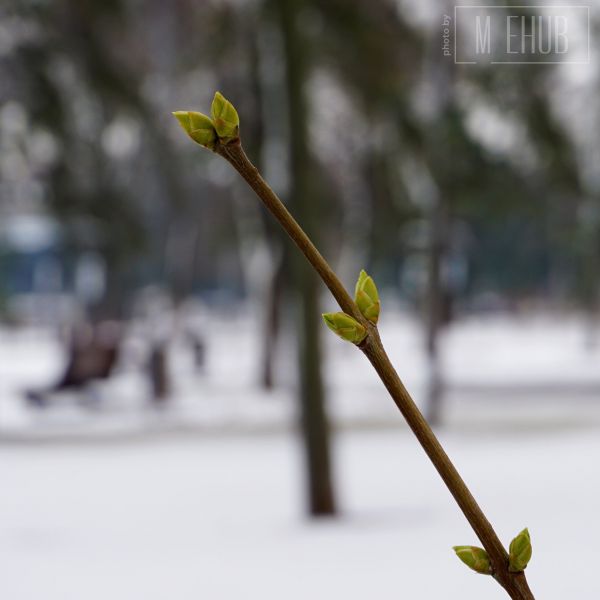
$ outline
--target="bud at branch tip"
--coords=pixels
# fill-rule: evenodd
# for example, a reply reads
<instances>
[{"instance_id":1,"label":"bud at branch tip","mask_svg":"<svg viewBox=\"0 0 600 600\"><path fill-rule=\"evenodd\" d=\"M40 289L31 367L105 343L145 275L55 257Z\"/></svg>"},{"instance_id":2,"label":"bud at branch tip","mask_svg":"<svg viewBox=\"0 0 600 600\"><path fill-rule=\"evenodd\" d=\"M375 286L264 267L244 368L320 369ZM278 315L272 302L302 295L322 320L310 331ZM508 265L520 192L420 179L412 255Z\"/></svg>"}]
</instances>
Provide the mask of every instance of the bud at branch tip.
<instances>
[{"instance_id":1,"label":"bud at branch tip","mask_svg":"<svg viewBox=\"0 0 600 600\"><path fill-rule=\"evenodd\" d=\"M178 121L182 128L192 140L201 145L212 150L216 146L217 134L210 118L202 113L191 111L177 111L172 113Z\"/></svg>"},{"instance_id":2,"label":"bud at branch tip","mask_svg":"<svg viewBox=\"0 0 600 600\"><path fill-rule=\"evenodd\" d=\"M178 121L180 125L191 139L204 147L215 150L218 142L227 144L239 139L239 116L233 105L218 92L216 92L212 103L211 110L212 119L202 113L194 111L176 111L172 113Z\"/></svg>"},{"instance_id":3,"label":"bud at branch tip","mask_svg":"<svg viewBox=\"0 0 600 600\"><path fill-rule=\"evenodd\" d=\"M239 134L239 117L237 111L231 103L223 97L221 93L217 91L212 102L211 111L214 126L220 139L226 143L238 138Z\"/></svg>"}]
</instances>

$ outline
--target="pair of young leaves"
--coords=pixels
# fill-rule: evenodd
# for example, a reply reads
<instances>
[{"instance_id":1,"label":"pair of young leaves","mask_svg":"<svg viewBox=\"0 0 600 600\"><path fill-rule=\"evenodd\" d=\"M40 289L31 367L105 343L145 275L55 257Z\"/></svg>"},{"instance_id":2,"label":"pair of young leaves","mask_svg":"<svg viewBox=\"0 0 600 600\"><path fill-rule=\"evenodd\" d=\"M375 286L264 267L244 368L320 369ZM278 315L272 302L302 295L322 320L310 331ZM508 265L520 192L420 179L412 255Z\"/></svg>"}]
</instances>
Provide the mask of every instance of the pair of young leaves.
<instances>
[{"instance_id":1,"label":"pair of young leaves","mask_svg":"<svg viewBox=\"0 0 600 600\"><path fill-rule=\"evenodd\" d=\"M211 118L199 112L193 111L177 111L173 112L180 125L189 137L197 143L211 150L215 149L218 143L226 144L238 139L239 135L239 116L234 106L217 91L214 97L211 107ZM375 325L379 317L380 305L377 289L371 277L362 269L357 282L355 292L355 301L363 316ZM352 317L342 312L324 314L323 317L328 327L343 339L358 344L363 341L366 335L366 328Z\"/></svg>"},{"instance_id":2,"label":"pair of young leaves","mask_svg":"<svg viewBox=\"0 0 600 600\"><path fill-rule=\"evenodd\" d=\"M363 270L361 270L355 289L355 301L362 315L373 324L377 324L380 311L380 303L377 288L372 278ZM365 327L351 316L341 312L323 314L323 318L327 326L337 335L345 340L356 344L360 344L366 336L367 332Z\"/></svg>"},{"instance_id":3,"label":"pair of young leaves","mask_svg":"<svg viewBox=\"0 0 600 600\"><path fill-rule=\"evenodd\" d=\"M239 117L235 107L218 92L216 92L211 107L211 113L212 119L202 113L194 111L177 111L173 113L181 126L190 138L197 143L213 151L219 141L226 144L239 138Z\"/></svg>"},{"instance_id":4,"label":"pair of young leaves","mask_svg":"<svg viewBox=\"0 0 600 600\"><path fill-rule=\"evenodd\" d=\"M532 546L529 532L526 527L512 540L509 549L509 570L512 572L522 572L527 566L532 555ZM491 574L491 565L487 553L484 549L473 546L455 546L454 550L459 558L470 568L475 571L482 574Z\"/></svg>"}]
</instances>

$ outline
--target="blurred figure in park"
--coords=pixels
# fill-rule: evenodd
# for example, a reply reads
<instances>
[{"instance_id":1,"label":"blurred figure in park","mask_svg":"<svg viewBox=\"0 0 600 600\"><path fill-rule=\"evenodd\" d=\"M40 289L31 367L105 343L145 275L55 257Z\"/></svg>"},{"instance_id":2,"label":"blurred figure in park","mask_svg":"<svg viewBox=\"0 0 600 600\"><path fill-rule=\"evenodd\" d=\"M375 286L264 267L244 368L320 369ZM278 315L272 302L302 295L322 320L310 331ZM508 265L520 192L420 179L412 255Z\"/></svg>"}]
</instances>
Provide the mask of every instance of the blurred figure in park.
<instances>
[{"instance_id":1,"label":"blurred figure in park","mask_svg":"<svg viewBox=\"0 0 600 600\"><path fill-rule=\"evenodd\" d=\"M96 381L108 379L114 371L119 355L119 348L122 332L121 324L111 321L105 321L92 326L88 323L74 327L69 348L69 358L63 374L57 382L46 388L27 391L26 396L31 406L44 407L51 403L53 395L66 391L74 391L80 393L82 399L90 400L86 394L89 384ZM97 401L98 397L92 400Z\"/></svg>"}]
</instances>

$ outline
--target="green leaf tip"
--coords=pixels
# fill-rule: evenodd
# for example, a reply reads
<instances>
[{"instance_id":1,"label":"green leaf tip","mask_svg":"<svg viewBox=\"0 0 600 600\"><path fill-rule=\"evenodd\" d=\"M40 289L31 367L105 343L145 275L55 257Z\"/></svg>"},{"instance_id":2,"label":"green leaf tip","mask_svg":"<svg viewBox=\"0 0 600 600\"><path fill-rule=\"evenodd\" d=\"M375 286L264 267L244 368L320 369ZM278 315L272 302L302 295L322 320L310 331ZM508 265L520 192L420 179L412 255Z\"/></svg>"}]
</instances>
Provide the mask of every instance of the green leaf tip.
<instances>
[{"instance_id":1,"label":"green leaf tip","mask_svg":"<svg viewBox=\"0 0 600 600\"><path fill-rule=\"evenodd\" d=\"M322 315L325 323L336 335L345 340L355 344L359 344L363 341L367 334L365 327L348 314L341 312L335 313L326 313Z\"/></svg>"},{"instance_id":2,"label":"green leaf tip","mask_svg":"<svg viewBox=\"0 0 600 600\"><path fill-rule=\"evenodd\" d=\"M239 117L235 108L220 92L216 92L211 107L212 119L202 113L193 111L176 111L172 113L178 121L180 125L191 139L197 143L214 151L218 143L228 144L239 139Z\"/></svg>"},{"instance_id":3,"label":"green leaf tip","mask_svg":"<svg viewBox=\"0 0 600 600\"><path fill-rule=\"evenodd\" d=\"M377 324L380 312L380 302L377 288L372 278L367 274L365 270L361 270L355 288L355 301L360 311L364 317L374 324Z\"/></svg>"},{"instance_id":4,"label":"green leaf tip","mask_svg":"<svg viewBox=\"0 0 600 600\"><path fill-rule=\"evenodd\" d=\"M509 548L509 570L513 572L521 572L527 567L532 555L532 548L530 535L527 528L524 528L511 542Z\"/></svg>"},{"instance_id":5,"label":"green leaf tip","mask_svg":"<svg viewBox=\"0 0 600 600\"><path fill-rule=\"evenodd\" d=\"M211 111L213 121L218 137L226 143L239 138L239 117L235 108L221 93L217 91L212 102Z\"/></svg>"},{"instance_id":6,"label":"green leaf tip","mask_svg":"<svg viewBox=\"0 0 600 600\"><path fill-rule=\"evenodd\" d=\"M491 566L487 552L481 548L473 546L454 546L453 549L459 559L471 569L477 573L489 575L491 574Z\"/></svg>"},{"instance_id":7,"label":"green leaf tip","mask_svg":"<svg viewBox=\"0 0 600 600\"><path fill-rule=\"evenodd\" d=\"M193 111L176 111L172 113L182 128L193 141L211 150L215 148L217 138L217 134L210 118L202 113Z\"/></svg>"}]
</instances>

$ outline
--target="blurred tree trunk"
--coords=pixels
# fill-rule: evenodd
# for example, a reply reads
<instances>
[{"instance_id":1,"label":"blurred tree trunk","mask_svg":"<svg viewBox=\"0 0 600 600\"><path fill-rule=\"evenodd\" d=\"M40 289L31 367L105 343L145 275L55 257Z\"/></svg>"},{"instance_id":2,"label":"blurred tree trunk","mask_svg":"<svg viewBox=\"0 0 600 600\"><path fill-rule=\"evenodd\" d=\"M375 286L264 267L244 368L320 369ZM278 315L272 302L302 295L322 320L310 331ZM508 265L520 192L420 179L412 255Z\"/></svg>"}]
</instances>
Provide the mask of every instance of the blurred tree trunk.
<instances>
[{"instance_id":1,"label":"blurred tree trunk","mask_svg":"<svg viewBox=\"0 0 600 600\"><path fill-rule=\"evenodd\" d=\"M279 335L284 273L284 262L281 256L281 234L268 217L264 222L265 241L272 258L270 272L267 276L266 290L264 290L262 306L263 312L261 335L261 359L259 365L259 382L264 389L271 390L274 386L274 373L277 342ZM251 11L243 12L245 21L242 29L246 34L245 47L249 65L250 90L252 111L244 120L244 137L246 150L259 171L264 172L263 153L266 136L264 118L264 93L261 78L261 56L259 40L261 29L261 14L256 14L253 6ZM251 122L249 134L247 122ZM248 22L252 22L253 26L248 28Z\"/></svg>"},{"instance_id":2,"label":"blurred tree trunk","mask_svg":"<svg viewBox=\"0 0 600 600\"><path fill-rule=\"evenodd\" d=\"M595 200L588 199L583 205L580 214L581 214L576 232L576 254L578 261L576 272L575 293L584 314L584 346L590 351L596 348L598 343L598 312L600 296L600 286L598 280L598 274L600 270L600 209Z\"/></svg>"},{"instance_id":3,"label":"blurred tree trunk","mask_svg":"<svg viewBox=\"0 0 600 600\"><path fill-rule=\"evenodd\" d=\"M447 109L452 105L453 86L451 67L449 63L439 61L436 35L431 33L425 63L426 72L437 104L429 130L426 134L426 142L429 147L430 160L435 162L428 166L436 185L429 199L428 222L427 273L425 335L425 343L428 366L426 400L426 416L431 425L439 425L441 421L445 387L440 362L439 340L442 329L450 319L448 290L445 284L443 269L449 235L449 199L445 195L447 188L444 176L436 172L436 159L440 147L451 148L452 140L446 132Z\"/></svg>"},{"instance_id":4,"label":"blurred tree trunk","mask_svg":"<svg viewBox=\"0 0 600 600\"><path fill-rule=\"evenodd\" d=\"M284 261L280 256L274 266L269 283L266 295L266 300L264 308L264 314L262 338L262 350L260 370L260 381L263 388L267 390L273 389L274 385L274 371L277 342L279 335L281 318L281 306L283 294L284 278Z\"/></svg>"},{"instance_id":5,"label":"blurred tree trunk","mask_svg":"<svg viewBox=\"0 0 600 600\"><path fill-rule=\"evenodd\" d=\"M329 442L329 427L324 405L325 397L321 369L322 354L319 336L321 327L318 301L319 285L317 277L308 264L298 253L294 253L293 271L298 307L296 319L296 330L298 342L299 374L299 393L302 412L302 427L306 456L308 483L309 511L314 516L332 515L336 512L332 478ZM318 203L311 200L311 159L308 143L307 105L304 88L308 67L306 56L308 46L304 41L298 26L298 21L303 4L303 0L282 0L277 3L282 31L288 105L290 156L290 204L299 221L311 238L318 239Z\"/></svg>"},{"instance_id":6,"label":"blurred tree trunk","mask_svg":"<svg viewBox=\"0 0 600 600\"><path fill-rule=\"evenodd\" d=\"M152 393L152 400L155 405L162 405L169 398L171 390L167 361L167 344L163 341L152 345L149 358L148 373L150 378Z\"/></svg>"},{"instance_id":7,"label":"blurred tree trunk","mask_svg":"<svg viewBox=\"0 0 600 600\"><path fill-rule=\"evenodd\" d=\"M447 220L444 207L439 197L434 199L430 209L429 222L429 241L427 251L426 326L426 350L428 365L426 400L426 410L428 421L433 425L440 424L444 389L440 365L439 348L439 335L445 321L445 296L442 275L442 263L444 254L445 234L447 227Z\"/></svg>"}]
</instances>

